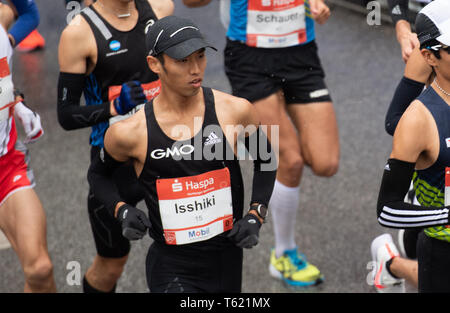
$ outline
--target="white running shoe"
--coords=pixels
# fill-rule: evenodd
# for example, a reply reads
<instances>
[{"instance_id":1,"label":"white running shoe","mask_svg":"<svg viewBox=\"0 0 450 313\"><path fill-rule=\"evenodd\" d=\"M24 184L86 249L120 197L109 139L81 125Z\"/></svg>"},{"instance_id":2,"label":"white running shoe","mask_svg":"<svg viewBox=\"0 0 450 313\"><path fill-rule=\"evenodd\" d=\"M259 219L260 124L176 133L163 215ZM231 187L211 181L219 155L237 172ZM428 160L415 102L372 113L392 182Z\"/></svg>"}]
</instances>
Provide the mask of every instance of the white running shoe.
<instances>
[{"instance_id":1,"label":"white running shoe","mask_svg":"<svg viewBox=\"0 0 450 313\"><path fill-rule=\"evenodd\" d=\"M0 250L10 248L11 246L9 242L9 241L1 230L0 231Z\"/></svg>"},{"instance_id":2,"label":"white running shoe","mask_svg":"<svg viewBox=\"0 0 450 313\"><path fill-rule=\"evenodd\" d=\"M398 246L400 253L401 256L403 257L407 257L407 256L404 244L404 239L405 229L400 229L398 232L397 236Z\"/></svg>"},{"instance_id":3,"label":"white running shoe","mask_svg":"<svg viewBox=\"0 0 450 313\"><path fill-rule=\"evenodd\" d=\"M399 256L399 253L390 234L386 233L377 237L372 241L371 248L372 259L373 259L375 266L373 272L373 281L376 291L380 293L405 293L405 279L398 279L392 276L388 271L386 267L386 262L395 257Z\"/></svg>"}]
</instances>

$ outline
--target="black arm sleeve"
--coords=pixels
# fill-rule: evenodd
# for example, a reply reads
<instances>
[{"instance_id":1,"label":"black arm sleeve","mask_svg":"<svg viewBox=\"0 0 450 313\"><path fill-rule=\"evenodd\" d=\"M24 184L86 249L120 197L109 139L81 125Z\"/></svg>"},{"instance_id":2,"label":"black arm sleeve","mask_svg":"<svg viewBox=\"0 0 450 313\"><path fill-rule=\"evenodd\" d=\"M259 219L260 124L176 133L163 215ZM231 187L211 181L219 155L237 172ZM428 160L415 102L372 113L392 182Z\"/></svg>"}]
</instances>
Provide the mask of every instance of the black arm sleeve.
<instances>
[{"instance_id":1,"label":"black arm sleeve","mask_svg":"<svg viewBox=\"0 0 450 313\"><path fill-rule=\"evenodd\" d=\"M110 214L114 216L115 208L118 202L123 201L120 196L118 188L111 178L113 172L118 168L124 164L121 162L117 161L108 154L103 147L99 152L97 156L93 157L87 175L88 181L95 198L99 201L104 204Z\"/></svg>"},{"instance_id":2,"label":"black arm sleeve","mask_svg":"<svg viewBox=\"0 0 450 313\"><path fill-rule=\"evenodd\" d=\"M277 161L269 140L260 126L252 135L246 136L244 142L247 150L253 158L254 168L253 184L251 200L250 204L255 203L263 204L267 207L271 196L276 178L277 166Z\"/></svg>"},{"instance_id":3,"label":"black arm sleeve","mask_svg":"<svg viewBox=\"0 0 450 313\"><path fill-rule=\"evenodd\" d=\"M408 1L410 0L388 0L388 5L390 14L394 25L400 20L404 20L408 21L408 11L409 13L408 5Z\"/></svg>"},{"instance_id":4,"label":"black arm sleeve","mask_svg":"<svg viewBox=\"0 0 450 313\"><path fill-rule=\"evenodd\" d=\"M389 159L385 167L378 198L377 209L378 222L383 226L391 228L422 228L449 224L449 209L446 207L422 206L415 205L404 202L404 198L409 189L410 184L414 171L415 164L395 159Z\"/></svg>"},{"instance_id":5,"label":"black arm sleeve","mask_svg":"<svg viewBox=\"0 0 450 313\"><path fill-rule=\"evenodd\" d=\"M385 119L385 129L388 134L393 135L400 119L403 114L412 101L422 93L425 84L420 82L403 77L399 83L397 87L392 100L388 109Z\"/></svg>"},{"instance_id":6,"label":"black arm sleeve","mask_svg":"<svg viewBox=\"0 0 450 313\"><path fill-rule=\"evenodd\" d=\"M85 74L79 74L65 73L61 72L59 76L58 85L57 114L60 125L66 130L72 130L92 126L108 120L111 116L110 111L110 105L107 101L98 105L80 106L81 95L85 85Z\"/></svg>"}]
</instances>

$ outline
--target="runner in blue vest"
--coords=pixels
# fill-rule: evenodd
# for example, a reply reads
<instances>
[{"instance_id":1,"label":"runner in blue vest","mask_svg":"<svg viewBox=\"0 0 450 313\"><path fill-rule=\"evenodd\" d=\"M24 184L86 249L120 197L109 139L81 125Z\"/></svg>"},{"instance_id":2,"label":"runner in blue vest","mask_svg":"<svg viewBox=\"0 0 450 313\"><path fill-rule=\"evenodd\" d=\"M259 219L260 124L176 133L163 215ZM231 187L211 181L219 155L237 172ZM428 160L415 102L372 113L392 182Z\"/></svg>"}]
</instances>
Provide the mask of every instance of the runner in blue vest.
<instances>
[{"instance_id":1,"label":"runner in blue vest","mask_svg":"<svg viewBox=\"0 0 450 313\"><path fill-rule=\"evenodd\" d=\"M445 170L450 163L450 156L448 149L450 114L449 108L450 100L450 47L450 2L443 0L435 0L420 11L416 20L416 29L423 57L436 75L432 83L406 110L395 129L392 152L385 169L380 189L377 208L378 220L381 225L392 228L421 229L417 244L418 272L418 282L419 292L448 292L450 288L450 274L447 267L450 258L448 205L444 190ZM405 203L403 199L408 190L412 178L416 195L419 205ZM391 250L390 266L380 269L376 276L382 276L384 270L392 274L398 254Z\"/></svg>"}]
</instances>

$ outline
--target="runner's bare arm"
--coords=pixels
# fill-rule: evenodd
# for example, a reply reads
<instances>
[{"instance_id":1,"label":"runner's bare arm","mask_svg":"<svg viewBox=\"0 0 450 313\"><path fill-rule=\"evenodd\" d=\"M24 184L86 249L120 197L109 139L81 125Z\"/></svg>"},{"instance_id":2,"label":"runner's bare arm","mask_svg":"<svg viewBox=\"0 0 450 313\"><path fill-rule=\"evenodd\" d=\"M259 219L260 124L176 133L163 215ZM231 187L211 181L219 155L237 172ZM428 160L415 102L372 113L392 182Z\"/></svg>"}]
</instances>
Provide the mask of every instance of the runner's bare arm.
<instances>
[{"instance_id":1,"label":"runner's bare arm","mask_svg":"<svg viewBox=\"0 0 450 313\"><path fill-rule=\"evenodd\" d=\"M15 15L13 9L8 5L7 5L0 3L0 24L5 28L3 29L8 30L11 26L13 23L15 19Z\"/></svg>"},{"instance_id":2,"label":"runner's bare arm","mask_svg":"<svg viewBox=\"0 0 450 313\"><path fill-rule=\"evenodd\" d=\"M146 233L151 224L144 212L124 202L121 198L119 192L115 183L109 178L114 169L114 166L119 166L125 162L132 159L138 162L146 158L139 155L140 150L145 156L146 148L146 124L144 110L140 110L136 114L125 120L120 121L110 126L105 134L104 141L104 160L102 163L97 160L91 164L88 175L90 184L93 192L97 199L103 203L111 214L121 223L123 236L131 240L141 239ZM108 168L107 162L113 165ZM108 156L109 160L105 160Z\"/></svg>"},{"instance_id":3,"label":"runner's bare arm","mask_svg":"<svg viewBox=\"0 0 450 313\"><path fill-rule=\"evenodd\" d=\"M166 16L172 15L174 10L174 4L172 0L148 0L148 1L152 7L153 10L157 17L160 19Z\"/></svg>"},{"instance_id":4,"label":"runner's bare arm","mask_svg":"<svg viewBox=\"0 0 450 313\"><path fill-rule=\"evenodd\" d=\"M112 216L117 216L117 209L125 204L120 195L116 185L111 178L112 173L125 162L135 157L138 146L143 140L140 136L136 136L137 132L135 118L140 112L126 120L121 121L114 124L109 127L105 134L104 141L104 147L100 153L94 157L88 171L88 179L91 189L97 200L103 203Z\"/></svg>"},{"instance_id":5,"label":"runner's bare arm","mask_svg":"<svg viewBox=\"0 0 450 313\"><path fill-rule=\"evenodd\" d=\"M137 124L137 119L135 115L129 118L113 124L107 130L104 137L104 146L109 155L117 161L121 162L125 162L131 159L139 159L137 152L141 143L139 139L139 132Z\"/></svg>"},{"instance_id":6,"label":"runner's bare arm","mask_svg":"<svg viewBox=\"0 0 450 313\"><path fill-rule=\"evenodd\" d=\"M58 95L57 104L58 120L63 129L70 130L92 126L102 122L106 121L111 117L117 115L117 113L112 102L105 102L97 105L81 106L80 100L85 87L86 77L92 71L95 66L97 55L97 47L94 36L90 27L81 15L77 15L67 27L63 31L60 39L58 51L58 57L60 68L60 72L58 84Z\"/></svg>"},{"instance_id":7,"label":"runner's bare arm","mask_svg":"<svg viewBox=\"0 0 450 313\"><path fill-rule=\"evenodd\" d=\"M422 167L427 167L431 161L428 156L432 150L431 146L434 142L434 135L437 135L437 130L432 127L432 119L431 114L421 102L415 99L410 105L403 115L399 122L394 134L392 151L390 157L407 162L416 163Z\"/></svg>"},{"instance_id":8,"label":"runner's bare arm","mask_svg":"<svg viewBox=\"0 0 450 313\"><path fill-rule=\"evenodd\" d=\"M449 209L428 205L416 205L405 202L404 198L408 191L415 169L424 169L435 163L439 153L439 134L432 115L421 102L416 100L407 109L401 119L394 134L393 150L385 166L378 197L377 210L378 221L383 227L398 228L419 228L445 225L449 224Z\"/></svg>"},{"instance_id":9,"label":"runner's bare arm","mask_svg":"<svg viewBox=\"0 0 450 313\"><path fill-rule=\"evenodd\" d=\"M420 47L415 47L406 64L404 72L404 76L415 81L420 82L424 84L429 83L432 72L432 68L428 64L423 57L419 48Z\"/></svg>"},{"instance_id":10,"label":"runner's bare arm","mask_svg":"<svg viewBox=\"0 0 450 313\"><path fill-rule=\"evenodd\" d=\"M92 31L86 21L81 16L77 16L63 31L61 35L58 50L58 59L61 72L79 74L87 74L88 68L87 69L88 60L94 55L96 47L95 40Z\"/></svg>"},{"instance_id":11,"label":"runner's bare arm","mask_svg":"<svg viewBox=\"0 0 450 313\"><path fill-rule=\"evenodd\" d=\"M225 112L230 115L233 125L242 126L243 133L237 134L241 139L244 135L244 145L249 152L253 160L254 166L252 194L250 204L264 204L267 208L273 189L274 183L276 178L277 164L277 158L274 150L264 131L264 127L260 126L260 118L254 106L247 100L215 91L215 95L222 102L223 106L227 110L220 112ZM250 213L257 216L262 224L263 221L255 210L251 210Z\"/></svg>"}]
</instances>

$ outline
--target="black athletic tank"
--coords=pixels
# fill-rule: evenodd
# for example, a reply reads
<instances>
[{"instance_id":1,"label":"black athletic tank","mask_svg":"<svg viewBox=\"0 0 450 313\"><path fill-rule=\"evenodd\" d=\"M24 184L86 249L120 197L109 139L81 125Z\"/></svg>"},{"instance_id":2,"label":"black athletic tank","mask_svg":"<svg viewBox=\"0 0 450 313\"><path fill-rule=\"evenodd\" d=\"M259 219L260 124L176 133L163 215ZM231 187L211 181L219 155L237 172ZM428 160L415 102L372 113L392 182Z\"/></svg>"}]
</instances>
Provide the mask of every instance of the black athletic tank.
<instances>
[{"instance_id":1,"label":"black athletic tank","mask_svg":"<svg viewBox=\"0 0 450 313\"><path fill-rule=\"evenodd\" d=\"M84 94L87 105L97 105L111 100L118 96L120 92L120 86L127 81L136 80L140 81L143 85L147 98L150 99L159 92L159 85L158 76L149 69L146 60L145 33L157 19L155 14L147 0L135 0L136 7L139 14L138 22L132 30L124 32L116 29L103 18L95 9L92 5L82 10L81 14L89 24L94 34L97 46L97 62L93 72L86 79L86 83ZM90 141L93 146L103 146L103 140L104 132L109 127L109 122L104 122L97 125L93 126Z\"/></svg>"},{"instance_id":2,"label":"black athletic tank","mask_svg":"<svg viewBox=\"0 0 450 313\"><path fill-rule=\"evenodd\" d=\"M201 130L190 139L183 141L176 141L167 136L160 127L155 117L153 106L153 101L146 103L145 110L148 133L148 143L146 160L139 179L145 191L145 201L149 211L149 215L152 225L150 236L159 243L166 243L162 223L156 183L158 179L171 178L178 178L197 175L216 170L228 168L230 175L232 202L233 219L237 220L242 219L244 194L241 170L238 161L224 135L220 126L216 115L214 97L211 89L203 87L205 106L205 112ZM178 245L176 249L202 249L221 248L225 245L233 244L226 236L228 231L207 240L183 245ZM211 150L214 154L214 159L207 152ZM180 208L180 213L184 212ZM165 246L172 247L170 244Z\"/></svg>"}]
</instances>

